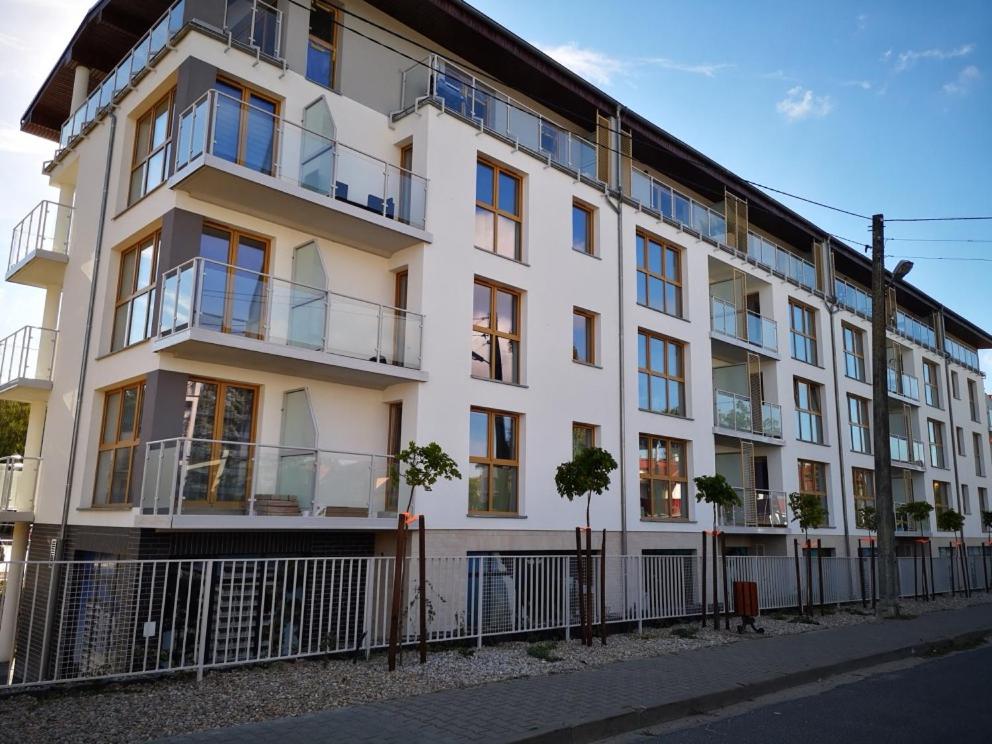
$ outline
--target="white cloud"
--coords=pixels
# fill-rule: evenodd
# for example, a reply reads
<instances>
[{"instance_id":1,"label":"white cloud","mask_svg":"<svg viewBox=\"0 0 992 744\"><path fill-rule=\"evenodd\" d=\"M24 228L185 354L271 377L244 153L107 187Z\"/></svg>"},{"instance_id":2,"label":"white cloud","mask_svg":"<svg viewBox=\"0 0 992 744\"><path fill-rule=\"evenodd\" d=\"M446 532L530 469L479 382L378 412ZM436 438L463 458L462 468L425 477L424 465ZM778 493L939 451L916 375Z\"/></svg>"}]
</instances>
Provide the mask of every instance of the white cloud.
<instances>
[{"instance_id":1,"label":"white cloud","mask_svg":"<svg viewBox=\"0 0 992 744\"><path fill-rule=\"evenodd\" d=\"M640 60L645 64L657 66L666 69L701 75L712 78L720 71L732 67L733 65L723 63L717 64L708 63L700 64L690 64L677 62L667 58L653 57Z\"/></svg>"},{"instance_id":2,"label":"white cloud","mask_svg":"<svg viewBox=\"0 0 992 744\"><path fill-rule=\"evenodd\" d=\"M573 72L600 86L609 85L615 77L625 72L628 67L628 63L597 50L581 47L573 41L561 45L540 47L542 51Z\"/></svg>"},{"instance_id":3,"label":"white cloud","mask_svg":"<svg viewBox=\"0 0 992 744\"><path fill-rule=\"evenodd\" d=\"M939 61L963 57L972 53L975 48L975 44L969 43L955 48L946 50L938 48L932 48L920 51L912 50L901 52L897 55L894 70L900 72L907 70L921 60L935 60ZM888 61L891 57L891 49L883 55L883 60Z\"/></svg>"},{"instance_id":4,"label":"white cloud","mask_svg":"<svg viewBox=\"0 0 992 744\"><path fill-rule=\"evenodd\" d=\"M871 90L873 86L871 82L866 80L849 80L851 81L846 81L842 84L847 87L856 87L866 91Z\"/></svg>"},{"instance_id":5,"label":"white cloud","mask_svg":"<svg viewBox=\"0 0 992 744\"><path fill-rule=\"evenodd\" d=\"M970 90L973 84L982 77L980 71L975 65L968 65L961 70L955 80L947 83L942 88L944 92L950 95L966 95Z\"/></svg>"},{"instance_id":6,"label":"white cloud","mask_svg":"<svg viewBox=\"0 0 992 744\"><path fill-rule=\"evenodd\" d=\"M866 30L869 16L863 13L856 16L856 27L858 32L862 32Z\"/></svg>"},{"instance_id":7,"label":"white cloud","mask_svg":"<svg viewBox=\"0 0 992 744\"><path fill-rule=\"evenodd\" d=\"M833 103L829 96L817 96L811 89L806 89L801 86L795 86L787 92L787 96L776 104L776 109L791 122L809 118L821 118L833 111Z\"/></svg>"},{"instance_id":8,"label":"white cloud","mask_svg":"<svg viewBox=\"0 0 992 744\"><path fill-rule=\"evenodd\" d=\"M0 153L15 155L30 155L49 159L54 154L55 144L47 140L21 132L18 127L0 123Z\"/></svg>"}]
</instances>

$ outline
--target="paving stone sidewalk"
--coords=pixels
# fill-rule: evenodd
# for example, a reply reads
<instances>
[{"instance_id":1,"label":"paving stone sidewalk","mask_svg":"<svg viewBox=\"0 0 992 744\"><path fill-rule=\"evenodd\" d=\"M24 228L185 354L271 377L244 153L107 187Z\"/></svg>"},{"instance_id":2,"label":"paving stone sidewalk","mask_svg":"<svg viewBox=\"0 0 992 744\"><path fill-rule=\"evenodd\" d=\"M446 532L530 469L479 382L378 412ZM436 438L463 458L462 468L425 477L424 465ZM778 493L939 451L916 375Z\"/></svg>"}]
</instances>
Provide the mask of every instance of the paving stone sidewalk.
<instances>
[{"instance_id":1,"label":"paving stone sidewalk","mask_svg":"<svg viewBox=\"0 0 992 744\"><path fill-rule=\"evenodd\" d=\"M972 634L992 632L992 603L962 609L924 614L915 619L859 624L828 630L775 637L755 637L753 641L714 647L681 654L622 662L578 672L503 681L473 688L444 691L420 696L202 732L161 740L170 744L234 744L318 742L432 742L587 741L751 697L834 673L887 660L911 648Z\"/></svg>"}]
</instances>

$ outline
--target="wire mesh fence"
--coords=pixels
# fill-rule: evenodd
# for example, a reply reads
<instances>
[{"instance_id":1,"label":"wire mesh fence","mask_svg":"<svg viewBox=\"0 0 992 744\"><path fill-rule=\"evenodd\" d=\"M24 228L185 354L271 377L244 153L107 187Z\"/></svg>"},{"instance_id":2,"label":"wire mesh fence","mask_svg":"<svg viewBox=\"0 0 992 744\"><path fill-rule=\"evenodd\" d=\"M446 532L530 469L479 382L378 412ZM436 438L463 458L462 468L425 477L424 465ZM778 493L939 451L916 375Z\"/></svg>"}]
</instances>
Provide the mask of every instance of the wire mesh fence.
<instances>
[{"instance_id":1,"label":"wire mesh fence","mask_svg":"<svg viewBox=\"0 0 992 744\"><path fill-rule=\"evenodd\" d=\"M15 624L8 671L0 686L18 686L188 671L329 654L368 654L389 644L395 559L376 557L337 558L130 560L0 563L0 602L17 604L0 617ZM798 572L795 557L728 557L718 561L714 593L713 563L692 555L591 556L581 567L574 555L488 555L427 558L423 585L417 558L405 560L399 590L398 641L410 645L420 640L420 596L425 597L427 642L481 642L487 637L578 631L580 576L592 576L591 617L593 623L635 623L699 617L705 600L707 611L734 612L732 584L739 581L756 582L762 611L797 607L800 596L828 604L869 601L873 585L868 558L801 557ZM992 556L970 555L966 561L939 554L925 560L899 558L899 586L902 597L922 594L923 565L927 568L927 588L939 594L962 589L965 562L971 589L985 589L985 575L992 575Z\"/></svg>"}]
</instances>

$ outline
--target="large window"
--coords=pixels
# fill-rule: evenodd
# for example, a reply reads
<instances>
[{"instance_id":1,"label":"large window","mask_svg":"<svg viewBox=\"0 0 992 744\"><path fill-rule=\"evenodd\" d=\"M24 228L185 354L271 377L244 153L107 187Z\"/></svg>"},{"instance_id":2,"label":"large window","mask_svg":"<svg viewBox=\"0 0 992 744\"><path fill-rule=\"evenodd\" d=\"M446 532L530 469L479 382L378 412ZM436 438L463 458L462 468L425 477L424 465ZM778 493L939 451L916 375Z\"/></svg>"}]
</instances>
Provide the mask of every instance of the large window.
<instances>
[{"instance_id":1,"label":"large window","mask_svg":"<svg viewBox=\"0 0 992 744\"><path fill-rule=\"evenodd\" d=\"M477 513L517 514L518 509L519 445L519 416L511 413L473 408L470 414L470 447L469 512Z\"/></svg>"},{"instance_id":2,"label":"large window","mask_svg":"<svg viewBox=\"0 0 992 744\"><path fill-rule=\"evenodd\" d=\"M848 402L850 422L851 447L853 451L867 454L871 454L870 413L869 400L856 396L848 395Z\"/></svg>"},{"instance_id":3,"label":"large window","mask_svg":"<svg viewBox=\"0 0 992 744\"><path fill-rule=\"evenodd\" d=\"M594 209L577 201L573 201L572 210L572 250L589 255L595 255L594 230Z\"/></svg>"},{"instance_id":4,"label":"large window","mask_svg":"<svg viewBox=\"0 0 992 744\"><path fill-rule=\"evenodd\" d=\"M823 430L821 397L821 386L801 378L794 378L794 394L796 413L796 424L797 438L802 441L817 443L823 443Z\"/></svg>"},{"instance_id":5,"label":"large window","mask_svg":"<svg viewBox=\"0 0 992 744\"><path fill-rule=\"evenodd\" d=\"M952 394L954 398L960 400L961 398L960 390L959 385L959 377L956 371L952 370L950 374L951 378L951 382Z\"/></svg>"},{"instance_id":6,"label":"large window","mask_svg":"<svg viewBox=\"0 0 992 744\"><path fill-rule=\"evenodd\" d=\"M640 497L642 518L687 519L687 483L686 442L650 435L640 434L639 441Z\"/></svg>"},{"instance_id":7,"label":"large window","mask_svg":"<svg viewBox=\"0 0 992 744\"><path fill-rule=\"evenodd\" d=\"M941 481L933 481L933 489L935 513L938 516L950 508L949 493L949 484Z\"/></svg>"},{"instance_id":8,"label":"large window","mask_svg":"<svg viewBox=\"0 0 992 744\"><path fill-rule=\"evenodd\" d=\"M972 437L973 441L973 450L975 466L975 472L976 476L983 477L985 476L985 465L983 449L983 439L981 435L977 433L973 433Z\"/></svg>"},{"instance_id":9,"label":"large window","mask_svg":"<svg viewBox=\"0 0 992 744\"><path fill-rule=\"evenodd\" d=\"M683 310L681 263L681 253L679 249L638 232L636 239L637 265L637 303L677 317L682 317Z\"/></svg>"},{"instance_id":10,"label":"large window","mask_svg":"<svg viewBox=\"0 0 992 744\"><path fill-rule=\"evenodd\" d=\"M971 513L970 490L967 484L960 484L962 511L964 515L970 515Z\"/></svg>"},{"instance_id":11,"label":"large window","mask_svg":"<svg viewBox=\"0 0 992 744\"><path fill-rule=\"evenodd\" d=\"M213 155L256 171L272 175L275 160L276 132L279 106L274 100L243 86L223 80L217 80L214 85L218 95L217 108L213 123Z\"/></svg>"},{"instance_id":12,"label":"large window","mask_svg":"<svg viewBox=\"0 0 992 744\"><path fill-rule=\"evenodd\" d=\"M641 330L638 334L638 366L639 408L643 410L674 415L685 415L685 374L684 365L685 347L681 342L663 337Z\"/></svg>"},{"instance_id":13,"label":"large window","mask_svg":"<svg viewBox=\"0 0 992 744\"><path fill-rule=\"evenodd\" d=\"M986 487L978 487L977 491L978 491L979 508L982 513L989 510L988 496L988 492Z\"/></svg>"},{"instance_id":14,"label":"large window","mask_svg":"<svg viewBox=\"0 0 992 744\"><path fill-rule=\"evenodd\" d=\"M156 266L160 234L157 232L121 253L111 344L111 351L116 351L144 340L153 335L153 320L155 297Z\"/></svg>"},{"instance_id":15,"label":"large window","mask_svg":"<svg viewBox=\"0 0 992 744\"><path fill-rule=\"evenodd\" d=\"M791 299L789 305L791 331L790 333L791 351L793 358L812 364L817 364L817 351L815 325L815 310Z\"/></svg>"},{"instance_id":16,"label":"large window","mask_svg":"<svg viewBox=\"0 0 992 744\"><path fill-rule=\"evenodd\" d=\"M132 204L165 181L168 174L168 164L170 160L173 107L173 91L170 91L137 121L130 178L128 204Z\"/></svg>"},{"instance_id":17,"label":"large window","mask_svg":"<svg viewBox=\"0 0 992 744\"><path fill-rule=\"evenodd\" d=\"M573 360L585 364L591 365L596 364L596 314L577 308L573 308L572 336L573 340Z\"/></svg>"},{"instance_id":18,"label":"large window","mask_svg":"<svg viewBox=\"0 0 992 744\"><path fill-rule=\"evenodd\" d=\"M522 228L521 205L521 179L516 175L488 162L479 160L477 164L475 242L476 247L513 260L521 260L521 234Z\"/></svg>"},{"instance_id":19,"label":"large window","mask_svg":"<svg viewBox=\"0 0 992 744\"><path fill-rule=\"evenodd\" d=\"M520 295L515 291L477 279L474 286L473 331L472 335L471 374L475 377L514 383L519 383L520 332L519 325Z\"/></svg>"},{"instance_id":20,"label":"large window","mask_svg":"<svg viewBox=\"0 0 992 744\"><path fill-rule=\"evenodd\" d=\"M264 337L267 308L270 292L268 269L269 245L266 239L246 234L226 226L205 224L201 233L200 256L204 259L197 325L224 333L259 338Z\"/></svg>"},{"instance_id":21,"label":"large window","mask_svg":"<svg viewBox=\"0 0 992 744\"><path fill-rule=\"evenodd\" d=\"M843 328L843 338L846 376L861 381L866 381L866 371L864 345L864 333L860 330L844 323Z\"/></svg>"},{"instance_id":22,"label":"large window","mask_svg":"<svg viewBox=\"0 0 992 744\"><path fill-rule=\"evenodd\" d=\"M929 439L931 466L939 468L946 468L945 451L943 423L928 418L927 424Z\"/></svg>"},{"instance_id":23,"label":"large window","mask_svg":"<svg viewBox=\"0 0 992 744\"><path fill-rule=\"evenodd\" d=\"M573 421L572 430L573 457L583 451L596 445L596 425L574 422Z\"/></svg>"},{"instance_id":24,"label":"large window","mask_svg":"<svg viewBox=\"0 0 992 744\"><path fill-rule=\"evenodd\" d=\"M925 401L929 406L936 407L940 407L938 366L932 362L924 360L922 369L923 375Z\"/></svg>"},{"instance_id":25,"label":"large window","mask_svg":"<svg viewBox=\"0 0 992 744\"><path fill-rule=\"evenodd\" d=\"M969 399L969 408L972 421L977 423L981 423L981 417L978 403L979 399L978 391L976 383L974 380L968 379L967 383Z\"/></svg>"},{"instance_id":26,"label":"large window","mask_svg":"<svg viewBox=\"0 0 992 744\"><path fill-rule=\"evenodd\" d=\"M861 468L852 468L852 485L856 518L856 526L861 529L867 528L863 518L862 510L867 507L875 508L875 501L873 471Z\"/></svg>"},{"instance_id":27,"label":"large window","mask_svg":"<svg viewBox=\"0 0 992 744\"><path fill-rule=\"evenodd\" d=\"M311 4L309 22L309 40L308 44L306 78L328 88L334 85L337 60L336 29L336 21L335 10L327 3L314 0Z\"/></svg>"},{"instance_id":28,"label":"large window","mask_svg":"<svg viewBox=\"0 0 992 744\"><path fill-rule=\"evenodd\" d=\"M819 497L828 515L825 521L817 526L822 527L830 525L829 512L829 506L826 489L826 464L819 462L798 459L799 489L801 493L812 494Z\"/></svg>"},{"instance_id":29,"label":"large window","mask_svg":"<svg viewBox=\"0 0 992 744\"><path fill-rule=\"evenodd\" d=\"M105 392L102 419L93 502L97 506L128 504L133 464L140 437L141 417L144 389L144 380Z\"/></svg>"}]
</instances>

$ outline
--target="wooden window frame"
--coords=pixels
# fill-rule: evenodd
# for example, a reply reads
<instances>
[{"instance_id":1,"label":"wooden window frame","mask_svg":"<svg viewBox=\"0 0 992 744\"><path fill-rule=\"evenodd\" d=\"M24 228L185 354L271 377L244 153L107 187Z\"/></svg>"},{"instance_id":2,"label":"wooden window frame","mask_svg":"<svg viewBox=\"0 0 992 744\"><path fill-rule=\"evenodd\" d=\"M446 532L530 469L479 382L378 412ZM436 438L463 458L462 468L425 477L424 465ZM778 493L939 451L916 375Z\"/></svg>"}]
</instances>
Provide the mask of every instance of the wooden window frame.
<instances>
[{"instance_id":1,"label":"wooden window frame","mask_svg":"<svg viewBox=\"0 0 992 744\"><path fill-rule=\"evenodd\" d=\"M595 219L595 208L577 199L573 199L572 206L572 250L583 255L596 256L596 251L597 247L594 235ZM574 218L576 210L580 211L584 214L584 218L586 235L586 250L581 250L575 247L574 222Z\"/></svg>"},{"instance_id":2,"label":"wooden window frame","mask_svg":"<svg viewBox=\"0 0 992 744\"><path fill-rule=\"evenodd\" d=\"M136 119L134 138L132 149L132 160L128 183L128 206L133 205L160 187L168 180L173 126L175 122L175 87L155 102L146 112ZM155 146L153 141L151 128L149 134L148 151L142 154L138 152L139 134L143 122L147 120L154 122L155 113L164 101L166 105L167 115L166 134L161 145ZM147 166L150 160L160 152L164 152L164 167L162 180L150 190L147 186L148 178ZM132 193L135 174L140 168L142 172L142 185L139 194Z\"/></svg>"},{"instance_id":3,"label":"wooden window frame","mask_svg":"<svg viewBox=\"0 0 992 744\"><path fill-rule=\"evenodd\" d=\"M472 406L469 414L478 413L486 414L487 420L486 436L487 453L484 457L470 454L469 460L471 464L483 464L488 466L488 474L487 491L489 510L473 510L469 502L469 514L488 516L496 515L507 516L518 516L520 512L520 423L522 418L521 414L501 410ZM503 467L509 467L514 469L514 492L516 496L516 511L497 511L492 508L494 496L494 474L496 466ZM513 419L513 459L495 458L494 418L498 416L504 416Z\"/></svg>"},{"instance_id":4,"label":"wooden window frame","mask_svg":"<svg viewBox=\"0 0 992 744\"><path fill-rule=\"evenodd\" d=\"M957 400L961 400L959 378L958 374L956 370L951 370L950 373L952 393L953 398Z\"/></svg>"},{"instance_id":5,"label":"wooden window frame","mask_svg":"<svg viewBox=\"0 0 992 744\"><path fill-rule=\"evenodd\" d=\"M819 358L816 331L816 309L790 297L789 302L790 336L792 340L791 347L792 358L802 362L817 366ZM806 359L796 356L796 348L794 337L798 337L809 343L812 350L811 359ZM802 312L803 324L809 326L809 333L804 329L796 329L795 322L794 308Z\"/></svg>"},{"instance_id":6,"label":"wooden window frame","mask_svg":"<svg viewBox=\"0 0 992 744\"><path fill-rule=\"evenodd\" d=\"M161 242L161 229L155 231L121 251L119 255L118 271L111 322L110 352L116 352L135 346L148 340L156 335L153 321L155 317L157 294L157 285L159 253ZM136 299L145 294L149 295L149 301L145 323L145 332L140 340L130 343L132 318L131 306ZM139 278L138 265L141 250L147 247L150 240L152 248L152 264L149 284L141 287L136 286ZM134 251L137 256L130 291L122 298L124 276L123 272L126 256ZM127 322L125 326L121 345L115 345L115 331L117 314L123 307L127 308Z\"/></svg>"},{"instance_id":7,"label":"wooden window frame","mask_svg":"<svg viewBox=\"0 0 992 744\"><path fill-rule=\"evenodd\" d=\"M935 468L946 469L947 465L947 459L946 446L942 422L927 418L928 441L930 448L930 465ZM935 454L939 451L941 463L939 465L935 461Z\"/></svg>"},{"instance_id":8,"label":"wooden window frame","mask_svg":"<svg viewBox=\"0 0 992 744\"><path fill-rule=\"evenodd\" d=\"M247 140L248 118L246 112L251 105L250 99L254 96L273 104L273 111L271 115L273 119L272 160L272 170L279 167L279 155L281 147L280 130L276 120L281 119L281 101L269 94L232 78L222 75L217 75L216 82L241 90L240 105L237 152L234 164L250 167L245 165L245 152ZM228 95L217 90L216 95Z\"/></svg>"},{"instance_id":9,"label":"wooden window frame","mask_svg":"<svg viewBox=\"0 0 992 744\"><path fill-rule=\"evenodd\" d=\"M598 428L596 425L573 421L572 426L572 457L574 458L578 453L576 446L576 431L587 432L590 443L589 447L597 446L597 432Z\"/></svg>"},{"instance_id":10,"label":"wooden window frame","mask_svg":"<svg viewBox=\"0 0 992 744\"><path fill-rule=\"evenodd\" d=\"M922 363L922 372L924 387L924 400L929 406L939 408L940 406L939 383L938 385L939 373L937 364L931 361L924 359Z\"/></svg>"},{"instance_id":11,"label":"wooden window frame","mask_svg":"<svg viewBox=\"0 0 992 744\"><path fill-rule=\"evenodd\" d=\"M475 378L520 385L521 373L522 327L522 299L523 293L518 290L496 282L476 277L473 283L473 318L472 331L498 339L505 339L516 343L516 353L514 361L513 378L509 380L497 378L495 372L497 354L492 353L492 349L496 348L497 344L490 342L489 376L485 378ZM498 329L497 308L497 296L500 291L510 295L514 298L515 332L502 331ZM477 286L487 287L489 291L489 316L490 326L484 326L476 325L474 321L474 291Z\"/></svg>"},{"instance_id":12,"label":"wooden window frame","mask_svg":"<svg viewBox=\"0 0 992 744\"><path fill-rule=\"evenodd\" d=\"M637 230L635 239L637 282L635 293L639 293L642 280L644 284L644 303L638 300L637 304L673 317L683 318L685 305L682 261L684 257L684 250L679 246L642 230ZM658 245L662 250L661 273L651 272L649 256L651 243ZM650 304L650 282L652 278L662 283L662 307ZM670 251L676 254L676 277L668 277L665 272L665 256ZM667 295L665 290L667 285L674 286L678 297L678 308L671 309L667 307Z\"/></svg>"},{"instance_id":13,"label":"wooden window frame","mask_svg":"<svg viewBox=\"0 0 992 744\"><path fill-rule=\"evenodd\" d=\"M207 228L228 233L228 251L224 264L227 268L227 279L224 302L224 312L220 332L227 334L233 333L230 325L231 317L231 308L234 301L231 285L234 276L240 271L255 273L264 278L263 285L269 290L273 278L269 274L272 255L272 240L266 236L241 229L232 225L205 219L200 230L201 239ZM239 242L242 237L261 242L265 245L263 266L261 272L255 272L240 267L235 263ZM269 309L268 304L269 297L267 292L263 298L260 317L267 317ZM250 333L238 334L248 338L264 338L264 332L257 334ZM213 259L207 259L202 257L204 262L217 264Z\"/></svg>"},{"instance_id":14,"label":"wooden window frame","mask_svg":"<svg viewBox=\"0 0 992 744\"><path fill-rule=\"evenodd\" d=\"M687 354L687 344L683 341L659 334L640 328L637 336L645 336L645 366L642 367L638 358L638 375L644 374L648 375L648 408L640 408L639 400L639 410L660 414L683 417L687 416L687 389L685 375L685 370ZM651 390L651 376L666 380L666 401L668 382L676 382L680 387L680 411L676 413L667 410L656 410L652 409ZM660 372L652 367L650 344L651 338L662 341L665 345L665 350L662 368ZM671 374L668 369L668 357L667 348L669 344L677 346L680 351L681 366L682 370L681 376Z\"/></svg>"},{"instance_id":15,"label":"wooden window frame","mask_svg":"<svg viewBox=\"0 0 992 744\"><path fill-rule=\"evenodd\" d=\"M477 169L480 164L492 169L493 173L492 182L493 204L488 204L479 200L477 192L475 200L476 209L482 209L490 212L493 216L492 250L479 246L474 246L483 251L519 262L522 262L523 226L522 204L523 196L523 179L521 175L489 159L479 156L476 165ZM499 240L499 217L504 217L515 222L519 225L518 232L519 238L516 242L513 257L503 256L498 252ZM515 214L499 209L499 177L501 173L513 179L517 183L515 202Z\"/></svg>"},{"instance_id":16,"label":"wooden window frame","mask_svg":"<svg viewBox=\"0 0 992 744\"><path fill-rule=\"evenodd\" d=\"M598 314L574 306L572 315L573 319L573 352L572 359L577 363L591 366L595 366L598 362L598 356L596 351L597 337L597 324ZM574 343L574 324L577 317L583 318L586 326L585 330L586 336L587 358L581 358Z\"/></svg>"},{"instance_id":17,"label":"wooden window frame","mask_svg":"<svg viewBox=\"0 0 992 744\"><path fill-rule=\"evenodd\" d=\"M876 502L874 480L874 471L868 468L852 467L852 494L855 511L856 527L860 529L866 528L859 510L865 506L875 507ZM863 493L864 490L870 491L870 495Z\"/></svg>"},{"instance_id":18,"label":"wooden window frame","mask_svg":"<svg viewBox=\"0 0 992 744\"><path fill-rule=\"evenodd\" d=\"M864 344L865 334L863 330L847 323L842 323L842 341L845 358L845 376L863 382L867 382L867 367L864 349ZM860 376L853 376L848 374L847 363L848 358L853 359L855 365L860 371ZM854 348L849 350L846 342L849 333L853 340Z\"/></svg>"},{"instance_id":19,"label":"wooden window frame","mask_svg":"<svg viewBox=\"0 0 992 744\"><path fill-rule=\"evenodd\" d=\"M932 488L934 503L934 515L938 516L944 511L950 510L952 507L949 497L950 483L934 479L932 482ZM938 502L938 493L942 494L943 498Z\"/></svg>"},{"instance_id":20,"label":"wooden window frame","mask_svg":"<svg viewBox=\"0 0 992 744\"><path fill-rule=\"evenodd\" d=\"M827 527L831 524L827 486L828 467L827 463L799 458L797 461L798 473L798 490L802 493L815 495L819 497L827 513L826 522L817 526L820 528ZM822 489L818 488L804 488L804 466L812 466L810 470L820 475L822 482ZM814 476L813 481L817 480Z\"/></svg>"},{"instance_id":21,"label":"wooden window frame","mask_svg":"<svg viewBox=\"0 0 992 744\"><path fill-rule=\"evenodd\" d=\"M640 459L641 440L646 438L649 452L647 473L639 467L639 487L638 495L642 521L676 521L680 522L689 520L688 460L689 456L689 441L665 436L640 433L638 439L638 455ZM666 483L665 491L666 495L665 500L669 507L668 514L653 513L655 505L654 494L654 481L661 481ZM664 443L666 453L666 474L657 476L652 470L656 459L654 454L660 441ZM667 454L672 451L672 444L682 449L682 473L673 477L667 464L672 459ZM671 516L671 510L673 487L680 483L682 487L681 509L682 513L678 516ZM640 483L647 482L652 513L646 515L640 493L640 485Z\"/></svg>"},{"instance_id":22,"label":"wooden window frame","mask_svg":"<svg viewBox=\"0 0 992 744\"><path fill-rule=\"evenodd\" d=\"M977 423L981 423L981 417L978 402L978 390L976 382L971 379L967 379L966 382L968 390L969 400L969 411L972 422Z\"/></svg>"},{"instance_id":23,"label":"wooden window frame","mask_svg":"<svg viewBox=\"0 0 992 744\"><path fill-rule=\"evenodd\" d=\"M982 438L981 434L972 432L972 437L973 453L975 464L975 475L979 477L985 477L986 474L983 447Z\"/></svg>"},{"instance_id":24,"label":"wooden window frame","mask_svg":"<svg viewBox=\"0 0 992 744\"><path fill-rule=\"evenodd\" d=\"M848 408L849 424L851 432L851 448L853 452L857 452L863 454L872 454L871 428L871 410L869 406L870 401L862 397L848 393ZM860 430L862 440L865 444L865 449L856 449L854 445L855 441L854 430L856 429ZM859 420L856 422L851 416L852 411L850 406L853 402L857 407Z\"/></svg>"},{"instance_id":25,"label":"wooden window frame","mask_svg":"<svg viewBox=\"0 0 992 744\"><path fill-rule=\"evenodd\" d=\"M321 86L334 90L337 81L338 69L338 53L340 46L339 15L340 9L334 5L323 0L311 0L311 6L308 12L308 36L307 41L308 45L312 43L330 52L331 60L331 69L330 79L326 85L319 81L311 79L305 73L304 77L309 81ZM315 37L310 33L309 16L315 5L332 14L333 18L332 24L333 28L331 43Z\"/></svg>"},{"instance_id":26,"label":"wooden window frame","mask_svg":"<svg viewBox=\"0 0 992 744\"><path fill-rule=\"evenodd\" d=\"M823 386L813 381L800 377L794 377L793 381L795 410L797 418L797 440L816 444L825 444L825 435L823 416L823 405L822 394ZM819 433L819 439L803 439L801 434L800 416L804 414L809 415L812 421L820 422L816 428ZM800 397L799 393L800 385L806 385L809 389L810 408L802 408L800 404Z\"/></svg>"},{"instance_id":27,"label":"wooden window frame","mask_svg":"<svg viewBox=\"0 0 992 744\"><path fill-rule=\"evenodd\" d=\"M99 462L103 452L113 452L107 476L110 481L107 488L107 503L100 503L96 501L99 485L94 479L92 504L94 508L112 508L131 507L130 497L135 456L141 441L142 416L146 384L146 380L142 378L110 389L103 392L103 400L95 479L99 474ZM107 406L111 396L118 393L120 401L114 426L118 438L120 434L120 427L124 409L123 403L125 392L135 388L137 395L135 410L134 429L132 438L125 440L115 439L111 442L104 442L107 424ZM123 501L112 501L112 487L118 451L126 449L131 450Z\"/></svg>"}]
</instances>

